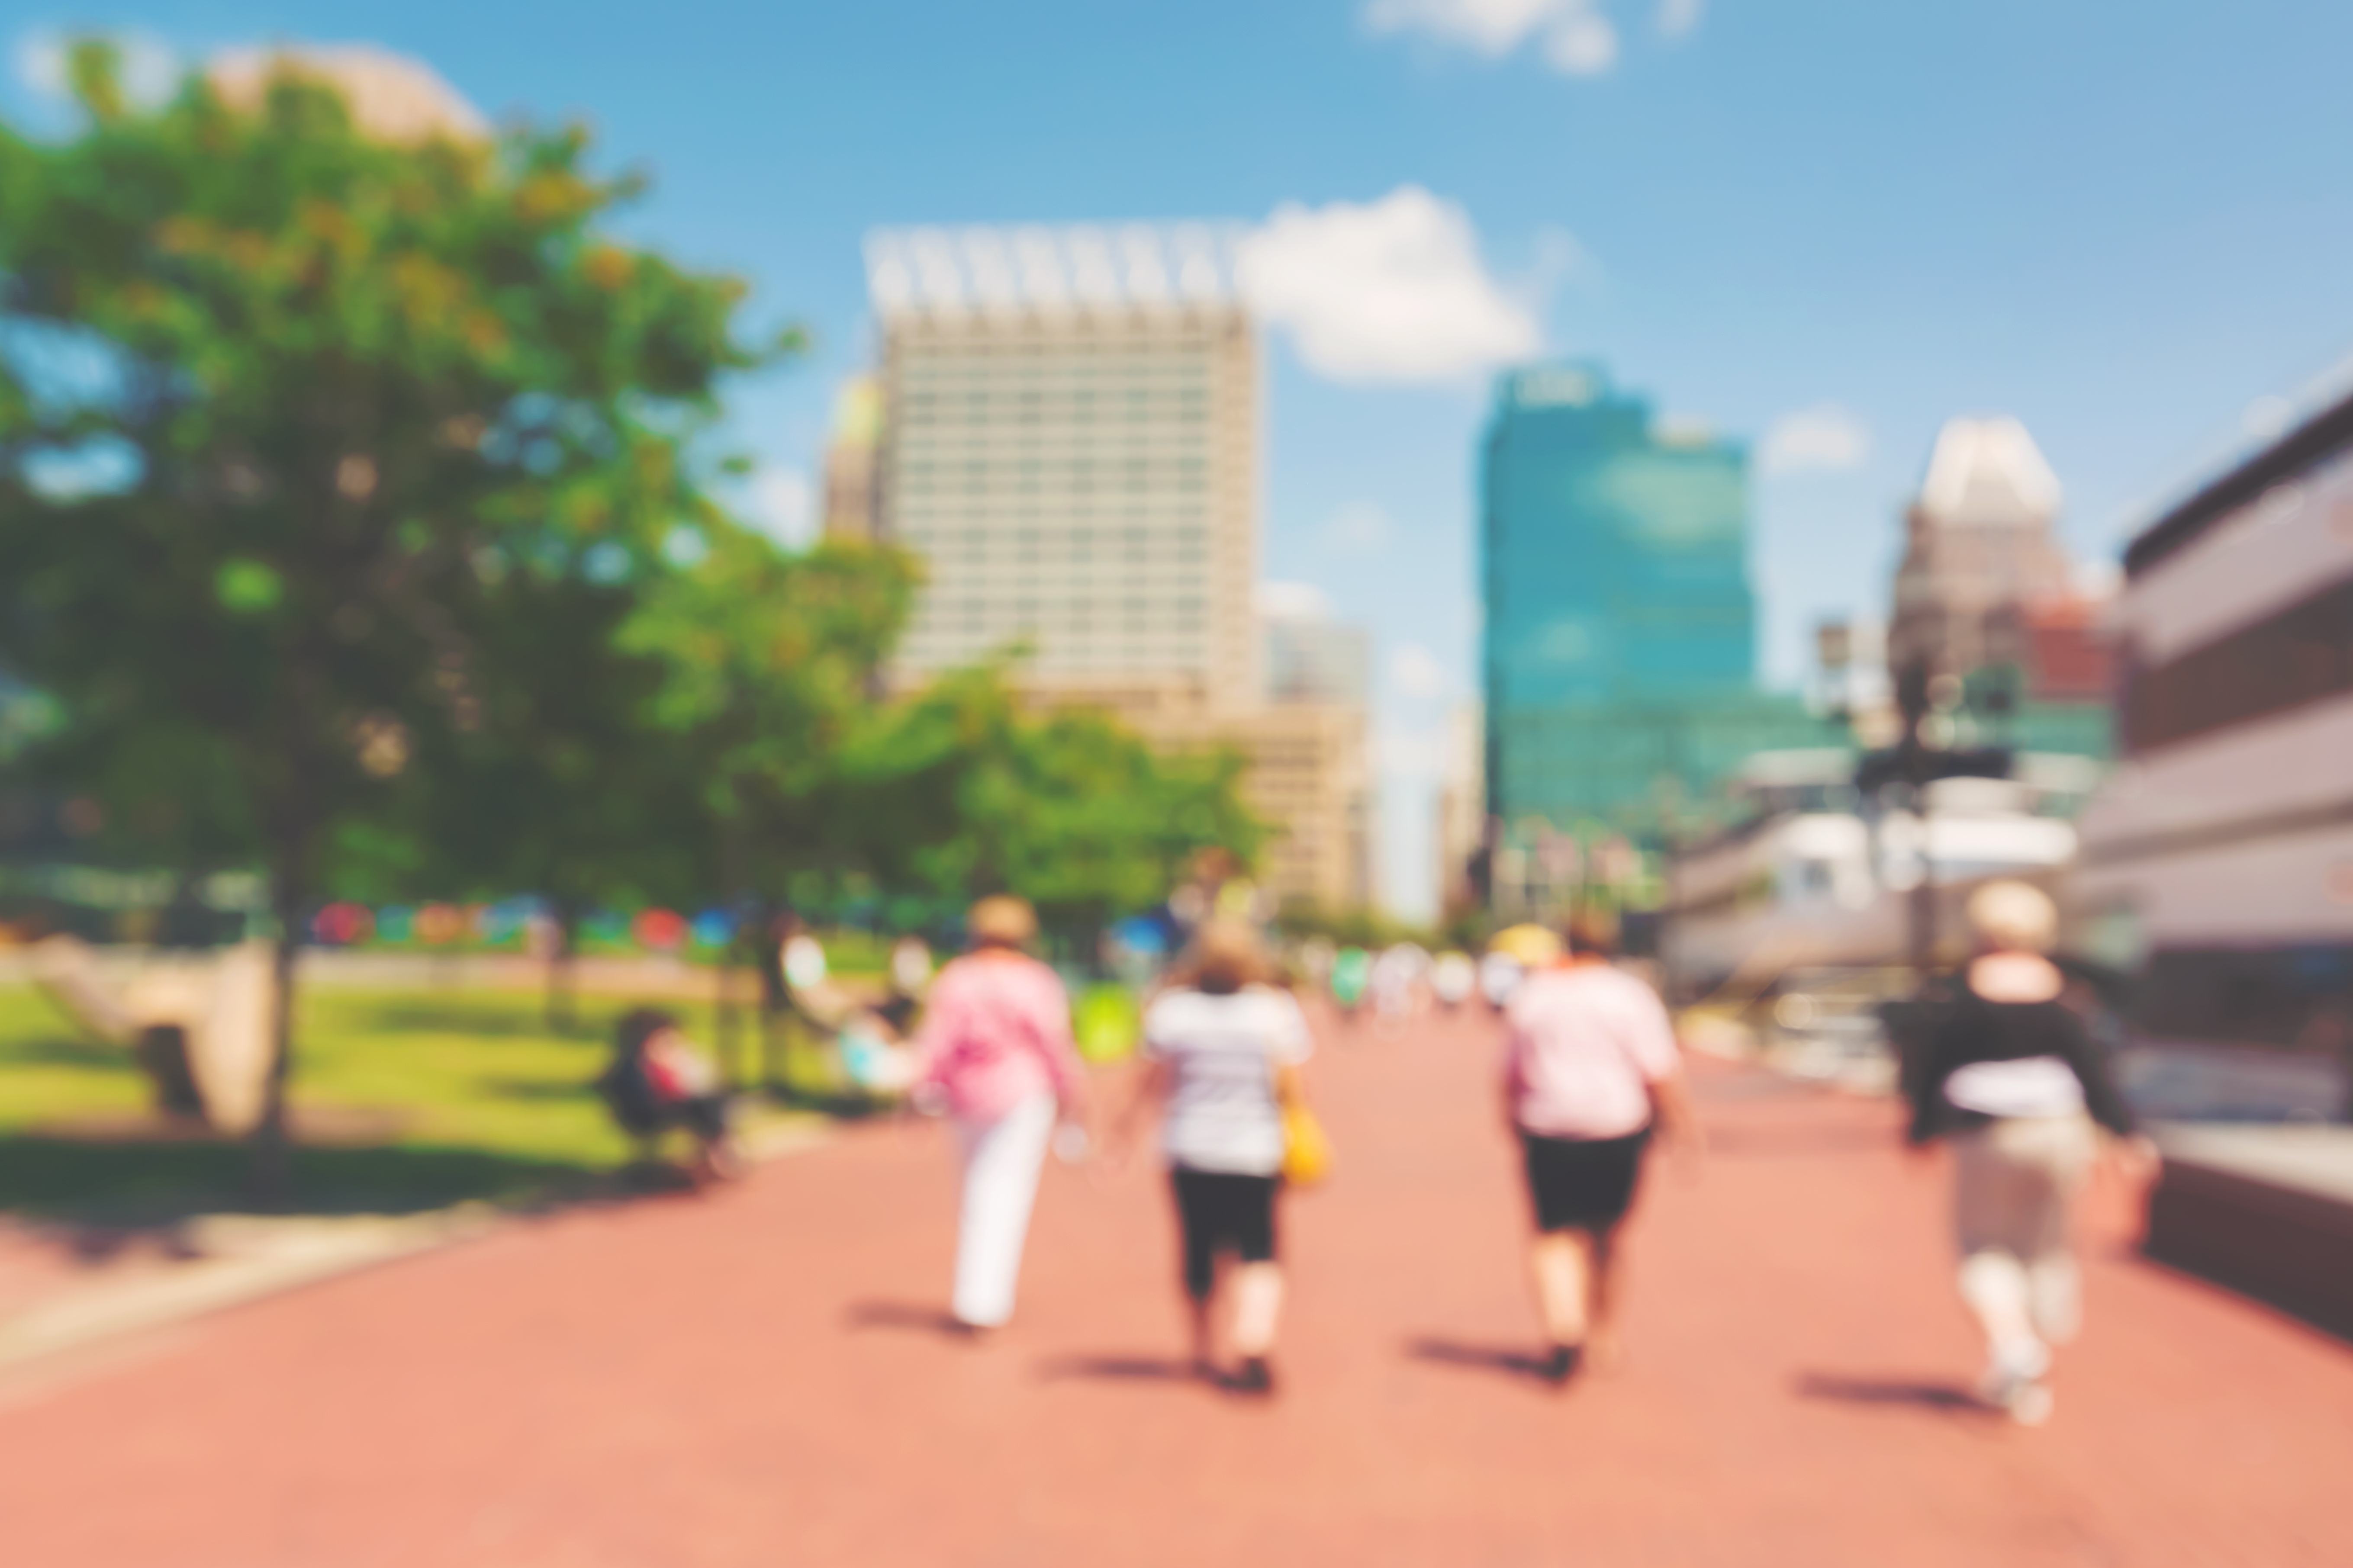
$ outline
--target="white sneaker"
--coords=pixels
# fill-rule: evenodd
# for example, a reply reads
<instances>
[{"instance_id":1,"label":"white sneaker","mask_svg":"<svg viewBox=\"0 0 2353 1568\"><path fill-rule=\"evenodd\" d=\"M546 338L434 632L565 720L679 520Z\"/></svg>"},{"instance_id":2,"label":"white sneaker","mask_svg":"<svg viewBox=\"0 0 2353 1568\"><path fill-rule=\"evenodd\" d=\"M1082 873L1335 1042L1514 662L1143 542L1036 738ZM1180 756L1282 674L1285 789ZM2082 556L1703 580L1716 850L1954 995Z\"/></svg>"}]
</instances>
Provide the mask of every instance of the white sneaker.
<instances>
[{"instance_id":1,"label":"white sneaker","mask_svg":"<svg viewBox=\"0 0 2353 1568\"><path fill-rule=\"evenodd\" d=\"M2005 1405L2012 1422L2023 1426L2039 1427L2048 1421L2053 1410L2054 1397L2048 1385L2038 1381L2021 1384L2012 1393Z\"/></svg>"}]
</instances>

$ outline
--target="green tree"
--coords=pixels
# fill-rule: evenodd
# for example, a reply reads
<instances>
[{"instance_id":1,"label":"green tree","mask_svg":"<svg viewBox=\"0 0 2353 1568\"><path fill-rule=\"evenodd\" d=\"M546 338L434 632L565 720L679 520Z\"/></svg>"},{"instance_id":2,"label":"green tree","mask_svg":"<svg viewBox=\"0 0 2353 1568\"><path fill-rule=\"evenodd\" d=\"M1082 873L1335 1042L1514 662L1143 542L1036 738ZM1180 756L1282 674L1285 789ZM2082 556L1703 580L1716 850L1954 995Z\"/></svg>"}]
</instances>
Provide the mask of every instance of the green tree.
<instances>
[{"instance_id":1,"label":"green tree","mask_svg":"<svg viewBox=\"0 0 2353 1568\"><path fill-rule=\"evenodd\" d=\"M0 132L0 661L62 704L60 749L136 818L144 808L182 845L232 851L266 865L280 934L280 1037L256 1167L265 1184L283 1179L293 943L339 828L379 817L417 757L449 753L494 720L496 629L536 584L617 583L654 570L674 531L712 516L689 455L714 414L717 380L765 356L736 330L740 287L615 242L607 220L640 186L592 173L582 132L520 130L494 142L370 140L329 87L281 71L255 113L233 110L199 79L153 111L126 108L107 48L85 43L73 55L85 129L54 143Z\"/></svg>"},{"instance_id":2,"label":"green tree","mask_svg":"<svg viewBox=\"0 0 2353 1568\"><path fill-rule=\"evenodd\" d=\"M869 847L870 860L886 884L915 888L946 898L1004 890L1029 899L1049 928L1082 953L1111 920L1164 901L1204 847L1225 847L1246 864L1255 858L1265 831L1239 799L1240 758L1229 751L1165 755L1106 716L1088 711L1025 712L996 668L978 668L947 678L884 717L849 771L867 774L863 795L876 805L869 834L887 829L889 839Z\"/></svg>"}]
</instances>

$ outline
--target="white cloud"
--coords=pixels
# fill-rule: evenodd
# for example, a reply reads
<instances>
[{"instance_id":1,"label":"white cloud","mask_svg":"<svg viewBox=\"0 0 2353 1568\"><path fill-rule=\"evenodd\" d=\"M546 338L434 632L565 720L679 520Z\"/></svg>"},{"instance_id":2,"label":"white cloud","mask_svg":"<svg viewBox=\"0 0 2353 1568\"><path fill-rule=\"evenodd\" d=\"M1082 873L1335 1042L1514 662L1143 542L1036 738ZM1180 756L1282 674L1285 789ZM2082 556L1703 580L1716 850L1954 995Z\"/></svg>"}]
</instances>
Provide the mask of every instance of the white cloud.
<instances>
[{"instance_id":1,"label":"white cloud","mask_svg":"<svg viewBox=\"0 0 2353 1568\"><path fill-rule=\"evenodd\" d=\"M796 550L806 548L814 542L818 525L815 489L807 475L795 468L765 466L755 472L746 485L749 525L781 546Z\"/></svg>"},{"instance_id":2,"label":"white cloud","mask_svg":"<svg viewBox=\"0 0 2353 1568\"><path fill-rule=\"evenodd\" d=\"M1853 414L1835 403L1822 403L1785 415L1769 426L1757 454L1760 471L1769 476L1810 471L1847 471L1861 467L1871 452L1869 428Z\"/></svg>"},{"instance_id":3,"label":"white cloud","mask_svg":"<svg viewBox=\"0 0 2353 1568\"><path fill-rule=\"evenodd\" d=\"M1312 584L1290 582L1265 582L1259 584L1257 592L1258 609L1262 616L1284 620L1325 620L1331 617L1332 606L1328 596L1321 587Z\"/></svg>"},{"instance_id":4,"label":"white cloud","mask_svg":"<svg viewBox=\"0 0 2353 1568\"><path fill-rule=\"evenodd\" d=\"M1614 67L1620 51L1616 28L1607 16L1588 5L1572 9L1547 30L1543 49L1544 58L1565 75L1593 76L1604 74Z\"/></svg>"},{"instance_id":5,"label":"white cloud","mask_svg":"<svg viewBox=\"0 0 2353 1568\"><path fill-rule=\"evenodd\" d=\"M1704 17L1705 0L1660 0L1657 14L1657 28L1662 35L1669 38L1680 38L1687 37L1696 30Z\"/></svg>"},{"instance_id":6,"label":"white cloud","mask_svg":"<svg viewBox=\"0 0 2353 1568\"><path fill-rule=\"evenodd\" d=\"M16 79L37 98L60 102L71 99L70 48L79 36L103 37L117 49L120 84L131 104L149 108L164 102L178 86L184 68L176 51L156 36L134 29L74 34L39 28L20 35L11 49L11 67Z\"/></svg>"},{"instance_id":7,"label":"white cloud","mask_svg":"<svg viewBox=\"0 0 2353 1568\"><path fill-rule=\"evenodd\" d=\"M1346 504L1326 520L1318 530L1318 542L1325 550L1339 553L1366 555L1384 552L1394 537L1396 527L1385 511L1374 503L1362 501Z\"/></svg>"},{"instance_id":8,"label":"white cloud","mask_svg":"<svg viewBox=\"0 0 2353 1568\"><path fill-rule=\"evenodd\" d=\"M1370 204L1335 203L1317 208L1289 203L1240 243L1236 271L1241 291L1267 321L1288 331L1308 366L1337 382L1448 382L1536 352L1544 337L1537 315L1487 272L1476 235L1463 209L1409 184Z\"/></svg>"},{"instance_id":9,"label":"white cloud","mask_svg":"<svg viewBox=\"0 0 2353 1568\"><path fill-rule=\"evenodd\" d=\"M1588 76L1607 72L1616 62L1619 51L1617 30L1597 0L1370 0L1364 10L1365 24L1377 34L1416 33L1496 59L1535 40L1547 64L1567 75Z\"/></svg>"},{"instance_id":10,"label":"white cloud","mask_svg":"<svg viewBox=\"0 0 2353 1568\"><path fill-rule=\"evenodd\" d=\"M1418 643L1409 642L1398 645L1389 656L1389 675L1392 683L1402 695L1413 699L1430 700L1447 696L1452 684L1443 665L1429 648Z\"/></svg>"}]
</instances>

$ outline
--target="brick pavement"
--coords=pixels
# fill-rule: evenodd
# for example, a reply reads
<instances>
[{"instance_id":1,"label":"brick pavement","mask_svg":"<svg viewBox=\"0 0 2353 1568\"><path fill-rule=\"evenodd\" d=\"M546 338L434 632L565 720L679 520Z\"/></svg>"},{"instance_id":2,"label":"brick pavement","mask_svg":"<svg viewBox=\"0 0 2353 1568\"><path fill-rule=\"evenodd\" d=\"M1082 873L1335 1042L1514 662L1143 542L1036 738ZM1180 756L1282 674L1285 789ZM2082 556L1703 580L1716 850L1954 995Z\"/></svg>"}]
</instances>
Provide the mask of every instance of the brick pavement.
<instances>
[{"instance_id":1,"label":"brick pavement","mask_svg":"<svg viewBox=\"0 0 2353 1568\"><path fill-rule=\"evenodd\" d=\"M1698 1183L1655 1171L1633 1238L1625 1371L1556 1395L1505 1364L1530 1346L1510 1156L1493 1129L1487 1026L1464 1021L1398 1039L1332 1042L1317 1083L1344 1163L1336 1182L1287 1211L1295 1285L1278 1402L1252 1407L1163 1374L1177 1346L1167 1215L1148 1171L1106 1181L1050 1172L1016 1327L977 1349L932 1332L949 1243L950 1156L937 1128L869 1128L771 1167L722 1196L575 1213L198 1321L65 1380L0 1390L0 1559L30 1564L470 1565L1391 1563L2341 1565L2353 1560L2353 1350L2121 1250L2123 1195L2105 1194L2084 1342L2062 1360L2052 1426L2019 1431L1961 1406L1975 1348L1949 1289L1940 1174L1897 1158L1889 1108L1711 1068L1700 1085L1719 1151Z\"/></svg>"}]
</instances>

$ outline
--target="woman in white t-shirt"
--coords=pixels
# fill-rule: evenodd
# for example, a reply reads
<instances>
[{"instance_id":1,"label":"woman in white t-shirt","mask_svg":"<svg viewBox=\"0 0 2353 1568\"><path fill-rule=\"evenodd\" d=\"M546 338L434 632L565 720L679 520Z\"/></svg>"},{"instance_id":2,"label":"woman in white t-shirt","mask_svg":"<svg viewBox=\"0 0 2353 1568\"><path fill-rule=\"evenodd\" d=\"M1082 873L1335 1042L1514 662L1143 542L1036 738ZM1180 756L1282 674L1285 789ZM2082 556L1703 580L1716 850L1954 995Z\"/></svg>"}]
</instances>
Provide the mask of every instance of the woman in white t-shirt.
<instances>
[{"instance_id":1,"label":"woman in white t-shirt","mask_svg":"<svg viewBox=\"0 0 2353 1568\"><path fill-rule=\"evenodd\" d=\"M1195 1371L1205 1377L1213 1374L1213 1309L1219 1256L1233 1255L1231 1344L1240 1364L1227 1386L1251 1394L1272 1390L1271 1362L1282 1294L1274 1209L1285 1153L1283 1110L1302 1098L1300 1066L1312 1052L1312 1037L1304 1015L1292 994L1262 981L1269 969L1251 930L1237 922L1212 921L1201 925L1174 984L1153 1002L1144 1019L1144 1068L1119 1131L1125 1143L1148 1107L1161 1106L1161 1145L1168 1164L1181 1236L1182 1273Z\"/></svg>"}]
</instances>

